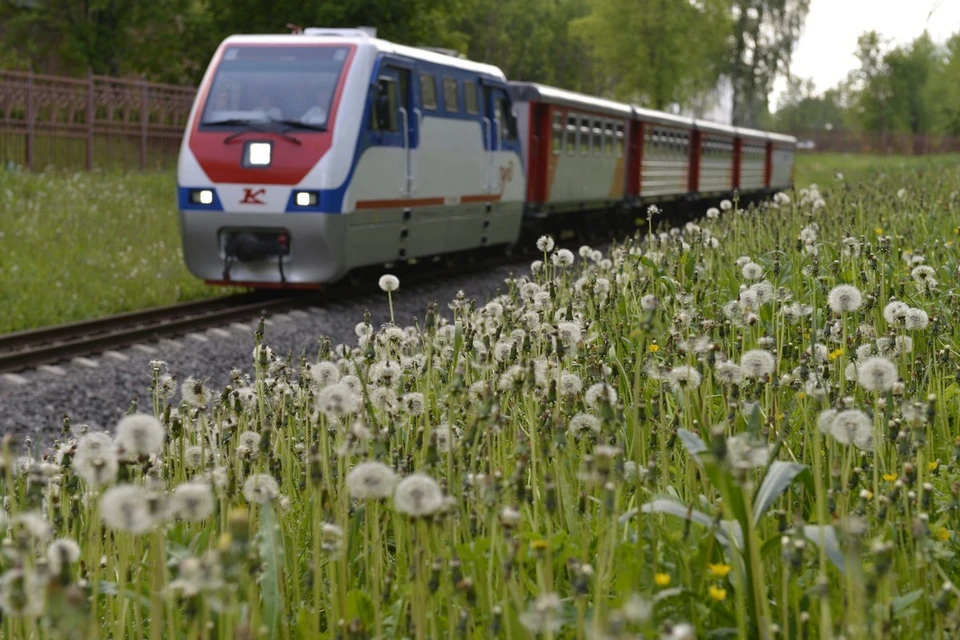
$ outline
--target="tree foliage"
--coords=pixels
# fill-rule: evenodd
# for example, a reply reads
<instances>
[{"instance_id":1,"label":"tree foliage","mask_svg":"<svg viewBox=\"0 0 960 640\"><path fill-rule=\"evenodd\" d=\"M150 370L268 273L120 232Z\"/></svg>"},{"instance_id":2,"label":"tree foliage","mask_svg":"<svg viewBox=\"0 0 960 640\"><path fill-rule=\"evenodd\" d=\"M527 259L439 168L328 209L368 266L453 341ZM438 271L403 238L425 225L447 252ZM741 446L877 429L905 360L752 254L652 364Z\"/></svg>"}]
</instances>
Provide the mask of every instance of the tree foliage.
<instances>
[{"instance_id":1,"label":"tree foliage","mask_svg":"<svg viewBox=\"0 0 960 640\"><path fill-rule=\"evenodd\" d=\"M960 31L940 46L925 32L909 44L893 47L873 30L859 36L856 54L860 64L845 81L819 95L813 95L812 83L791 79L782 99L775 121L777 129L788 131L835 129L846 129L885 133L937 134L960 135Z\"/></svg>"}]
</instances>

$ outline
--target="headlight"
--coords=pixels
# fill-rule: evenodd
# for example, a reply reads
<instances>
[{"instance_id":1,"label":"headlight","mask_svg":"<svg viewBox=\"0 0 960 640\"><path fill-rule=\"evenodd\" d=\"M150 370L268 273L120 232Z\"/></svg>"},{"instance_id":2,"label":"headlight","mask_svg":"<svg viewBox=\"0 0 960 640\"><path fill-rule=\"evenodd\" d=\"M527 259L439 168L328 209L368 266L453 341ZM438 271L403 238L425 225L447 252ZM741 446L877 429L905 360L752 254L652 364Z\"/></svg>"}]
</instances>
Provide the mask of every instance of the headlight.
<instances>
[{"instance_id":1,"label":"headlight","mask_svg":"<svg viewBox=\"0 0 960 640\"><path fill-rule=\"evenodd\" d=\"M297 206L304 207L316 206L318 202L318 193L311 191L299 191L295 193L295 203Z\"/></svg>"},{"instance_id":2,"label":"headlight","mask_svg":"<svg viewBox=\"0 0 960 640\"><path fill-rule=\"evenodd\" d=\"M213 203L214 199L213 191L208 189L194 189L189 191L189 199L192 204L196 204L209 205Z\"/></svg>"},{"instance_id":3,"label":"headlight","mask_svg":"<svg viewBox=\"0 0 960 640\"><path fill-rule=\"evenodd\" d=\"M272 143L268 142L249 142L246 146L244 157L244 162L245 166L254 167L267 167L271 164L272 156Z\"/></svg>"}]
</instances>

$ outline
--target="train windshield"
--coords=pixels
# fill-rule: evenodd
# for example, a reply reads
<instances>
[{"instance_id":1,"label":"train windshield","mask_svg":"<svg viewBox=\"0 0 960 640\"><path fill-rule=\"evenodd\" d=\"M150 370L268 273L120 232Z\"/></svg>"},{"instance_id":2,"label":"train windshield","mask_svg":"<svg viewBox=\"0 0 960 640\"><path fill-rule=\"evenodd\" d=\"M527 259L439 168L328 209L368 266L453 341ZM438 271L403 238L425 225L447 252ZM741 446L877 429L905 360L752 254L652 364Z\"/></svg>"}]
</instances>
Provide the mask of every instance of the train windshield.
<instances>
[{"instance_id":1,"label":"train windshield","mask_svg":"<svg viewBox=\"0 0 960 640\"><path fill-rule=\"evenodd\" d=\"M326 127L334 95L348 52L348 47L278 46L231 46L226 49L215 74L201 120L201 126L235 126L243 123L281 121L294 127L299 123L310 129L322 129Z\"/></svg>"}]
</instances>

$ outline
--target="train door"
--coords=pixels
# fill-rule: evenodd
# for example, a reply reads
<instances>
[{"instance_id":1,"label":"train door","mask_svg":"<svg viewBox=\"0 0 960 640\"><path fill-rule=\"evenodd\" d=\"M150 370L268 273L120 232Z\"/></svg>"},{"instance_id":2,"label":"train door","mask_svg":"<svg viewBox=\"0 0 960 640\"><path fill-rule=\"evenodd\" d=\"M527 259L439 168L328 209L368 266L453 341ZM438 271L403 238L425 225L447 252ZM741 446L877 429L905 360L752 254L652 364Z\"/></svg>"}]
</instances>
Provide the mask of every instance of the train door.
<instances>
[{"instance_id":1,"label":"train door","mask_svg":"<svg viewBox=\"0 0 960 640\"><path fill-rule=\"evenodd\" d=\"M519 152L520 147L516 119L511 102L505 88L484 83L483 88L483 117L485 136L485 146L488 158L487 167L487 193L503 194L506 182L513 180L515 170L519 176L520 167L515 167L513 160L496 160L501 151Z\"/></svg>"},{"instance_id":2,"label":"train door","mask_svg":"<svg viewBox=\"0 0 960 640\"><path fill-rule=\"evenodd\" d=\"M414 190L415 176L412 158L413 150L418 146L419 123L419 109L415 109L411 76L411 70L388 62L379 73L375 91L372 129L376 132L376 141L383 146L398 147L403 149L403 161L399 164L396 176L399 194L405 198L410 198Z\"/></svg>"}]
</instances>

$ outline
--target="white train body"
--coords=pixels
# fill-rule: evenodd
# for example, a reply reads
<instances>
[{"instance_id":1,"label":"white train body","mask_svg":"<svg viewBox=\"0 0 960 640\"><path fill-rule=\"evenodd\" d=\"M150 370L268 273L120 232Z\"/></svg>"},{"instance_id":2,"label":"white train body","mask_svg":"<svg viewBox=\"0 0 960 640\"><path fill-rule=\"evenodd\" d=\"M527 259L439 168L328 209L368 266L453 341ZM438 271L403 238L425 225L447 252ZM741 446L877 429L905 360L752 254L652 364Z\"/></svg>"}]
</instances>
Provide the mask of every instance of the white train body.
<instances>
[{"instance_id":1,"label":"white train body","mask_svg":"<svg viewBox=\"0 0 960 640\"><path fill-rule=\"evenodd\" d=\"M795 138L714 125L541 85L508 81L499 69L442 52L392 44L361 30L309 29L302 34L229 37L218 47L200 87L183 138L178 169L178 197L185 262L193 274L211 283L266 287L314 287L337 280L353 269L482 248L508 246L518 241L523 223L536 233L561 216L597 215L601 210L651 201L730 197L735 189L745 196L789 187L792 177Z\"/></svg>"}]
</instances>

